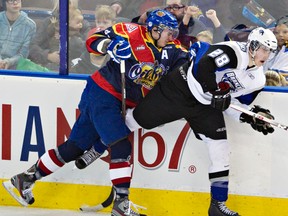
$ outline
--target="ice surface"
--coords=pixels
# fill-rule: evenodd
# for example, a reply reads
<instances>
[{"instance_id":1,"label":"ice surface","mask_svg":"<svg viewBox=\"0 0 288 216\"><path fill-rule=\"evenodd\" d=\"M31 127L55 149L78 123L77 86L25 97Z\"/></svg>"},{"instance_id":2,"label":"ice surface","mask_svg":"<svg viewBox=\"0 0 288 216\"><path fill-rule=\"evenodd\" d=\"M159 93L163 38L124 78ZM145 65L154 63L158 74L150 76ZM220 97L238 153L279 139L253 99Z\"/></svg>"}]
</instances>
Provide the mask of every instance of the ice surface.
<instances>
[{"instance_id":1,"label":"ice surface","mask_svg":"<svg viewBox=\"0 0 288 216\"><path fill-rule=\"evenodd\" d=\"M75 211L65 210L45 209L40 208L24 207L18 207L4 206L0 206L0 215L3 216L106 216L111 215L106 213L87 212Z\"/></svg>"}]
</instances>

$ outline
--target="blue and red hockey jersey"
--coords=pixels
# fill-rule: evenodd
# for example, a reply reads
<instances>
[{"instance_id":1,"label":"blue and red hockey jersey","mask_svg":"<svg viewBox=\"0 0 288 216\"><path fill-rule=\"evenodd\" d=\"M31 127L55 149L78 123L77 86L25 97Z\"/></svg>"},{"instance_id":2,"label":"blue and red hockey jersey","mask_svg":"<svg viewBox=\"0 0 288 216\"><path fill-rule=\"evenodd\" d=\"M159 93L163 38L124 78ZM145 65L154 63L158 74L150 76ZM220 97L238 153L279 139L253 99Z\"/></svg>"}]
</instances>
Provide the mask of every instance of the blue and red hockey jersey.
<instances>
[{"instance_id":1,"label":"blue and red hockey jersey","mask_svg":"<svg viewBox=\"0 0 288 216\"><path fill-rule=\"evenodd\" d=\"M132 54L130 58L125 61L125 69L127 106L134 107L155 85L162 77L188 60L188 52L183 48L178 40L168 43L164 48L158 48L155 45L153 40L145 27L134 23L118 23L103 31L95 33L88 38L86 43L88 51L96 55L106 55L98 48L104 40L111 39L120 36L127 40L131 46ZM92 79L102 88L121 100L121 82L120 65L111 59L106 63L106 65L91 75Z\"/></svg>"}]
</instances>

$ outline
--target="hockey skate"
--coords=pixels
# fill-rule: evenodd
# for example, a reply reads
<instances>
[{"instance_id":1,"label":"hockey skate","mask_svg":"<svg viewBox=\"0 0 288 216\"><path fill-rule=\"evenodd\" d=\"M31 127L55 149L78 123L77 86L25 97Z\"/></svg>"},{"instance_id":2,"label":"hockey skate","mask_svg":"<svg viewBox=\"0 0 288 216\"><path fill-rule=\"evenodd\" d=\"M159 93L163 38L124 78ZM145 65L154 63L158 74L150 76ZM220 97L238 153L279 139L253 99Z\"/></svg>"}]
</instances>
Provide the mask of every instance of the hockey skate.
<instances>
[{"instance_id":1,"label":"hockey skate","mask_svg":"<svg viewBox=\"0 0 288 216\"><path fill-rule=\"evenodd\" d=\"M112 211L111 216L144 216L144 214L142 214L138 213L138 208L146 209L146 208L135 204L130 201L129 200L127 197L122 198L116 197Z\"/></svg>"},{"instance_id":2,"label":"hockey skate","mask_svg":"<svg viewBox=\"0 0 288 216\"><path fill-rule=\"evenodd\" d=\"M89 150L85 152L85 153L75 160L75 164L78 169L83 169L90 165L92 163L102 155L103 154L98 153L94 148L92 145L92 148Z\"/></svg>"},{"instance_id":3,"label":"hockey skate","mask_svg":"<svg viewBox=\"0 0 288 216\"><path fill-rule=\"evenodd\" d=\"M210 207L208 212L209 216L238 216L240 215L236 212L231 211L231 210L226 207L225 202L221 202L213 199L211 199Z\"/></svg>"},{"instance_id":4,"label":"hockey skate","mask_svg":"<svg viewBox=\"0 0 288 216\"><path fill-rule=\"evenodd\" d=\"M32 189L35 181L34 173L36 172L29 173L29 169L27 172L21 173L12 177L10 181L7 181L2 183L4 187L10 194L15 200L23 206L25 206L33 204L35 200L32 193ZM20 196L16 193L15 192L15 188L19 192Z\"/></svg>"}]
</instances>

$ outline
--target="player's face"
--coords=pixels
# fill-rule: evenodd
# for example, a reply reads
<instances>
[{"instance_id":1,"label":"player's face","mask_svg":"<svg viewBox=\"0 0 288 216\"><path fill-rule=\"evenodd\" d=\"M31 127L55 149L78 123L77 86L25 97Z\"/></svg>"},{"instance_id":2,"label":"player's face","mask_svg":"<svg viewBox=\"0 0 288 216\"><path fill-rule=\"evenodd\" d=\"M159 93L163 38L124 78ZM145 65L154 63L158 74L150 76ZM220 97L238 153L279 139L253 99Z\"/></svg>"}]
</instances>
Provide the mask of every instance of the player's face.
<instances>
[{"instance_id":1,"label":"player's face","mask_svg":"<svg viewBox=\"0 0 288 216\"><path fill-rule=\"evenodd\" d=\"M288 42L288 26L285 24L281 24L277 26L276 26L274 30L274 33L276 37L278 43L278 47L281 48L284 44Z\"/></svg>"},{"instance_id":2,"label":"player's face","mask_svg":"<svg viewBox=\"0 0 288 216\"><path fill-rule=\"evenodd\" d=\"M160 48L166 46L168 42L170 42L174 40L175 38L174 32L173 31L168 29L164 29L161 34L160 34L156 31L152 31L152 34L153 38L159 38L157 42L157 46ZM160 39L159 36L159 34L160 35Z\"/></svg>"},{"instance_id":3,"label":"player's face","mask_svg":"<svg viewBox=\"0 0 288 216\"><path fill-rule=\"evenodd\" d=\"M263 65L265 63L269 56L271 52L271 50L266 47L262 45L258 48L260 49L257 49L256 54L254 59L255 65L259 67Z\"/></svg>"}]
</instances>

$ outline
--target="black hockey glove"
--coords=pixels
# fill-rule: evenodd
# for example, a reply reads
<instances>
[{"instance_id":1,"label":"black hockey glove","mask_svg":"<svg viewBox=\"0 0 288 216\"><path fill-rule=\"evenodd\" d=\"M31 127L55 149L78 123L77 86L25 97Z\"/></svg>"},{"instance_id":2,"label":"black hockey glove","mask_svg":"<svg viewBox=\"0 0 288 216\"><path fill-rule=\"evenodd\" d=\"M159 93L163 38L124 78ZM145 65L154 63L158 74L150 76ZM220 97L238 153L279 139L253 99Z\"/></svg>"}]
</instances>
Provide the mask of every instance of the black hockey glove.
<instances>
[{"instance_id":1,"label":"black hockey glove","mask_svg":"<svg viewBox=\"0 0 288 216\"><path fill-rule=\"evenodd\" d=\"M241 122L245 122L251 125L253 129L259 132L261 132L265 135L267 135L269 133L273 133L274 131L274 129L270 124L263 121L252 116L242 113L240 116L240 120ZM256 105L250 110L253 112L261 115L266 117L270 119L274 119L274 117L270 112L268 109L265 109L257 105Z\"/></svg>"},{"instance_id":2,"label":"black hockey glove","mask_svg":"<svg viewBox=\"0 0 288 216\"><path fill-rule=\"evenodd\" d=\"M211 105L212 107L221 111L223 111L230 107L229 106L231 102L230 87L230 86L228 83L224 82L219 82L218 84L218 88L216 91L210 92L212 94Z\"/></svg>"}]
</instances>

